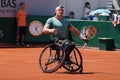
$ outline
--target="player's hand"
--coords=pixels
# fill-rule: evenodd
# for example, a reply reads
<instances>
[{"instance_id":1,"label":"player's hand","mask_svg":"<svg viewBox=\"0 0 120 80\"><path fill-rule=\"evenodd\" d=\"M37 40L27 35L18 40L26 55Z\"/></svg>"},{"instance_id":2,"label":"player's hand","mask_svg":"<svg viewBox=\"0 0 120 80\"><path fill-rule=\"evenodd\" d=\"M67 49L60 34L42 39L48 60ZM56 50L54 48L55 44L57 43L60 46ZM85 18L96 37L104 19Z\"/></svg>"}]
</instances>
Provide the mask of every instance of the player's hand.
<instances>
[{"instance_id":1,"label":"player's hand","mask_svg":"<svg viewBox=\"0 0 120 80\"><path fill-rule=\"evenodd\" d=\"M80 34L79 38L85 41L86 42L90 41L86 38L86 37L81 34Z\"/></svg>"},{"instance_id":2,"label":"player's hand","mask_svg":"<svg viewBox=\"0 0 120 80\"><path fill-rule=\"evenodd\" d=\"M50 29L50 31L49 32L53 34L57 33L57 29L53 28L55 29Z\"/></svg>"}]
</instances>

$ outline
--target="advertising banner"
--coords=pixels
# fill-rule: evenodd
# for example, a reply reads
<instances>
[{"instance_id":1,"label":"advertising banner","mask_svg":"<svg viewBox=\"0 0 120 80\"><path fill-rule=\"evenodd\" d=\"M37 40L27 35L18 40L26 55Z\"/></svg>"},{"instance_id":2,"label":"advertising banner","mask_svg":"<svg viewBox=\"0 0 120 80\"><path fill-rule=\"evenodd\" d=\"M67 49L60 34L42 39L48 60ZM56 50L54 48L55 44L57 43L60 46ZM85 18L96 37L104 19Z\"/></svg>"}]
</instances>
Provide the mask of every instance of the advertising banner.
<instances>
[{"instance_id":1,"label":"advertising banner","mask_svg":"<svg viewBox=\"0 0 120 80\"><path fill-rule=\"evenodd\" d=\"M16 12L17 6L17 1L19 0L0 0L0 17L14 17Z\"/></svg>"},{"instance_id":2,"label":"advertising banner","mask_svg":"<svg viewBox=\"0 0 120 80\"><path fill-rule=\"evenodd\" d=\"M28 13L28 15L53 15L54 13L54 9L58 4L59 6L59 0L50 0L52 1L46 0L0 0L0 17L15 17L16 13L17 12L19 8L19 4L22 2L25 2L26 6L26 9Z\"/></svg>"}]
</instances>

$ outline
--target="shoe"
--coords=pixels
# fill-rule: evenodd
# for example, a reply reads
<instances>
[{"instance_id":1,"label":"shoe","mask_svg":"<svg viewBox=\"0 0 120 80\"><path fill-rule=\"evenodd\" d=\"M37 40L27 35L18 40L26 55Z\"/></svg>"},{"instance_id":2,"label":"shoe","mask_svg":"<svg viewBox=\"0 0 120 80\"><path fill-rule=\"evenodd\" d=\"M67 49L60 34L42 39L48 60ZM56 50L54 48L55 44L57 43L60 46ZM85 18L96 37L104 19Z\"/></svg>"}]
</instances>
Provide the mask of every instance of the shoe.
<instances>
[{"instance_id":1,"label":"shoe","mask_svg":"<svg viewBox=\"0 0 120 80\"><path fill-rule=\"evenodd\" d=\"M65 60L64 64L67 66L69 66L74 63L69 59L70 60Z\"/></svg>"},{"instance_id":2,"label":"shoe","mask_svg":"<svg viewBox=\"0 0 120 80\"><path fill-rule=\"evenodd\" d=\"M28 47L30 47L30 44L25 45Z\"/></svg>"},{"instance_id":3,"label":"shoe","mask_svg":"<svg viewBox=\"0 0 120 80\"><path fill-rule=\"evenodd\" d=\"M26 44L23 42L21 42L21 46L24 46Z\"/></svg>"},{"instance_id":4,"label":"shoe","mask_svg":"<svg viewBox=\"0 0 120 80\"><path fill-rule=\"evenodd\" d=\"M20 43L18 42L15 43L17 44L15 45L20 46Z\"/></svg>"}]
</instances>

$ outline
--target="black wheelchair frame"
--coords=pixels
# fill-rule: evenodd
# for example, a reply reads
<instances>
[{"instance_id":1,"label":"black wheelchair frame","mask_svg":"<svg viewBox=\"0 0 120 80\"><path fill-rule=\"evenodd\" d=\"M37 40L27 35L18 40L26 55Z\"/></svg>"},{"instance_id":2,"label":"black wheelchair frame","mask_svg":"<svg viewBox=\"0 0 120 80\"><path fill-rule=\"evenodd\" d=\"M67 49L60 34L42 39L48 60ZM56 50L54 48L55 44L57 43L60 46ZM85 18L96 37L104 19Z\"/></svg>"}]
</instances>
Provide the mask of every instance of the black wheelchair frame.
<instances>
[{"instance_id":1,"label":"black wheelchair frame","mask_svg":"<svg viewBox=\"0 0 120 80\"><path fill-rule=\"evenodd\" d=\"M75 44L69 54L69 57L67 54L69 50L66 51L64 47L63 48L63 43L59 41L60 42L57 42L49 44L46 46L45 47L41 52L40 54L39 61L40 68L41 68L43 72L47 73L51 73L56 71L60 68L62 67L67 70L71 72L74 72L79 71L81 74L83 70L83 63L82 65L83 61L82 56L79 50L76 46Z\"/></svg>"}]
</instances>

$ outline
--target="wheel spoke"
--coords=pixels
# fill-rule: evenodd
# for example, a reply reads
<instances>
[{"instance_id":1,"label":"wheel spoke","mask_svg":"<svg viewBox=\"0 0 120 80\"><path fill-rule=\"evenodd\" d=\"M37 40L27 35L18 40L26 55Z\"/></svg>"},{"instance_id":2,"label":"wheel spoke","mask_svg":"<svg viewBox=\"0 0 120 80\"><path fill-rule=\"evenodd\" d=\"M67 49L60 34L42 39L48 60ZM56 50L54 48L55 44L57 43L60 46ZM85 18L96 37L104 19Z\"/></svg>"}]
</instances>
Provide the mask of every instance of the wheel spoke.
<instances>
[{"instance_id":1,"label":"wheel spoke","mask_svg":"<svg viewBox=\"0 0 120 80\"><path fill-rule=\"evenodd\" d=\"M79 66L79 64L75 62L72 61L72 64L76 64L74 65Z\"/></svg>"},{"instance_id":2,"label":"wheel spoke","mask_svg":"<svg viewBox=\"0 0 120 80\"><path fill-rule=\"evenodd\" d=\"M73 50L76 62L77 65L78 63L78 62L75 50Z\"/></svg>"},{"instance_id":3,"label":"wheel spoke","mask_svg":"<svg viewBox=\"0 0 120 80\"><path fill-rule=\"evenodd\" d=\"M47 46L46 46L41 53L40 56L39 60L40 66L43 72L50 73L55 71L60 68L64 61L65 57L64 51L62 47L63 46L60 46L56 44L51 44Z\"/></svg>"}]
</instances>

